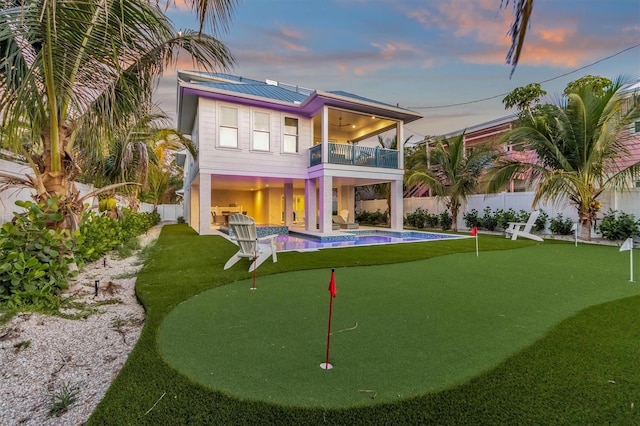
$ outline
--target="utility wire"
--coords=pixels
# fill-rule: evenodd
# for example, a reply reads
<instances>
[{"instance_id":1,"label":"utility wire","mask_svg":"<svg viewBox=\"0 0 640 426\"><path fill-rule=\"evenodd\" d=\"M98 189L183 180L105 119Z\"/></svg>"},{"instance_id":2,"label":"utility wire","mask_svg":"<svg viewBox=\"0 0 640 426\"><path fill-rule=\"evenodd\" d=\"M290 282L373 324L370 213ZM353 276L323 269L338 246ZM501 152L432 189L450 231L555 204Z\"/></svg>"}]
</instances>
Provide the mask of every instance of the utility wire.
<instances>
[{"instance_id":1,"label":"utility wire","mask_svg":"<svg viewBox=\"0 0 640 426\"><path fill-rule=\"evenodd\" d=\"M640 46L640 43L638 43L606 57L581 67L542 81L537 83L540 84L555 80L562 77L569 75L587 68L609 59ZM408 109L440 109L472 104L503 97L509 94L510 92L500 94L475 100L452 104L433 106L412 106L406 108Z\"/></svg>"}]
</instances>

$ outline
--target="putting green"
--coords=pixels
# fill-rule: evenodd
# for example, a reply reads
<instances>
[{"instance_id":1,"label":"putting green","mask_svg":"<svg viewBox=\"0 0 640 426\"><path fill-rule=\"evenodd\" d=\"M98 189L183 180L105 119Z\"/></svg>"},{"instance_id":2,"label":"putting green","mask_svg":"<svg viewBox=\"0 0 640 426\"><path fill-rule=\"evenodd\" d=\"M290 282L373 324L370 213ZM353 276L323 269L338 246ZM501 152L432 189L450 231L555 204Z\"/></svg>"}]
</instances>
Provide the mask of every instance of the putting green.
<instances>
[{"instance_id":1,"label":"putting green","mask_svg":"<svg viewBox=\"0 0 640 426\"><path fill-rule=\"evenodd\" d=\"M230 284L205 292L178 305L165 319L158 332L159 348L167 363L197 383L240 399L259 400L290 406L339 408L390 402L452 387L496 366L505 359L541 337L554 325L588 306L640 293L640 284L629 282L629 257L613 247L543 244L517 250L458 254L416 262L368 267L341 268L336 270L337 296L334 300L330 360L335 368L327 371L320 368L326 349L330 270L312 270L287 273L257 278L257 291L250 291L251 280Z\"/></svg>"}]
</instances>

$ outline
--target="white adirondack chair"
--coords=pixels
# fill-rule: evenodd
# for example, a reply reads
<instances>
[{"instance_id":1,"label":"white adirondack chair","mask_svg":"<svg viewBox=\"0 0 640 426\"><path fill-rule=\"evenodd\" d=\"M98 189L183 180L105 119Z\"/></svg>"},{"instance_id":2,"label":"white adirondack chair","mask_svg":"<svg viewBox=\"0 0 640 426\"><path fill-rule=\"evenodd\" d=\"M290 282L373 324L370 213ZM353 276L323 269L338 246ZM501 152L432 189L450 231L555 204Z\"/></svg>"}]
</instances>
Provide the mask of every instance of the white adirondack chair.
<instances>
[{"instance_id":1,"label":"white adirondack chair","mask_svg":"<svg viewBox=\"0 0 640 426\"><path fill-rule=\"evenodd\" d=\"M511 237L512 240L516 240L519 236L525 238L531 239L537 241L543 242L542 238L536 235L532 234L531 231L540 213L539 209L531 212L531 213L526 223L508 222L508 226L505 230L505 237L507 238Z\"/></svg>"},{"instance_id":2,"label":"white adirondack chair","mask_svg":"<svg viewBox=\"0 0 640 426\"><path fill-rule=\"evenodd\" d=\"M270 235L262 237L257 237L257 229L253 218L239 213L229 216L229 224L235 236L234 238L239 247L238 252L231 257L226 263L224 267L225 270L231 267L241 259L246 258L251 259L251 264L248 272L252 272L265 261L268 257L272 257L274 263L277 262L276 247L275 241L277 237L277 234Z\"/></svg>"}]
</instances>

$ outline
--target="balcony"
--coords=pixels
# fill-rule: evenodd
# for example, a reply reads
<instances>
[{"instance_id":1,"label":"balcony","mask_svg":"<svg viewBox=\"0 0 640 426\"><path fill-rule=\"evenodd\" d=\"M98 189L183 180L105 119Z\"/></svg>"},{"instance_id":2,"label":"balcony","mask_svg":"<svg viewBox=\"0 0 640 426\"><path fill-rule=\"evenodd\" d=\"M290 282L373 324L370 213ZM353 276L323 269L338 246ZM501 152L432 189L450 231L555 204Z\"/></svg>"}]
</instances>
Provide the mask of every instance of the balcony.
<instances>
[{"instance_id":1,"label":"balcony","mask_svg":"<svg viewBox=\"0 0 640 426\"><path fill-rule=\"evenodd\" d=\"M375 147L368 147L346 144L334 143L330 142L328 144L328 163L369 167L398 169L398 151ZM322 144L313 146L309 151L310 157L310 167L317 165L322 163Z\"/></svg>"}]
</instances>

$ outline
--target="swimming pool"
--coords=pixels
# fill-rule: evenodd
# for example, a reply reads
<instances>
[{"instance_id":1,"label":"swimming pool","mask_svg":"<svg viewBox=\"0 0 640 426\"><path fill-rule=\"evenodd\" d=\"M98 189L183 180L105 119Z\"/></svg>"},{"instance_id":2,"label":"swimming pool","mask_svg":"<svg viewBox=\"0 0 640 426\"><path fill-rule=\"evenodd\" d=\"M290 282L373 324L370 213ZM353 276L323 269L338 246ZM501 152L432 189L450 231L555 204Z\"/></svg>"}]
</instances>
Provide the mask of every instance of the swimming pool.
<instances>
[{"instance_id":1,"label":"swimming pool","mask_svg":"<svg viewBox=\"0 0 640 426\"><path fill-rule=\"evenodd\" d=\"M277 236L276 245L277 252L288 251L313 250L328 248L334 248L384 244L390 244L450 239L469 238L465 236L415 231L393 231L371 230L363 230L361 231L352 231L348 233L343 233L319 239L302 234L292 232L288 235Z\"/></svg>"}]
</instances>

